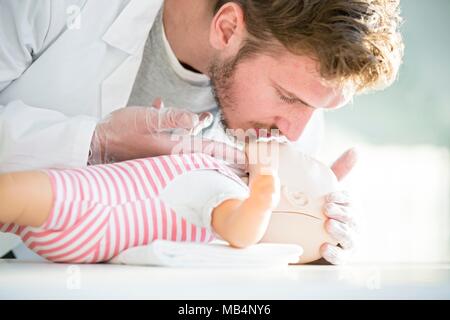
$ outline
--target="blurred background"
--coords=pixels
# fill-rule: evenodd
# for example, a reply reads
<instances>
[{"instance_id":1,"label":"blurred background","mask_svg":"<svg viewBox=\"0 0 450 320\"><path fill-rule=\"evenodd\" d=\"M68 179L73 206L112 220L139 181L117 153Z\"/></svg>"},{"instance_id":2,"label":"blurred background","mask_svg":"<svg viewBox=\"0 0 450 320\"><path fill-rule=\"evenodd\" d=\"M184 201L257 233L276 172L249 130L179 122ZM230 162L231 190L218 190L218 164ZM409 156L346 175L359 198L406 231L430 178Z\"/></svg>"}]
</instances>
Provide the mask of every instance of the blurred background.
<instances>
[{"instance_id":1,"label":"blurred background","mask_svg":"<svg viewBox=\"0 0 450 320\"><path fill-rule=\"evenodd\" d=\"M450 61L450 0L423 1L419 0L402 1L403 32L406 48L404 62L397 82L387 90L356 97L353 103L343 109L325 114L326 123L325 144L319 158L329 160L336 158L349 147L356 146L359 150L359 162L353 173L346 179L345 184L358 200L359 214L364 218L361 246L355 257L356 261L435 263L450 262Z\"/></svg>"}]
</instances>

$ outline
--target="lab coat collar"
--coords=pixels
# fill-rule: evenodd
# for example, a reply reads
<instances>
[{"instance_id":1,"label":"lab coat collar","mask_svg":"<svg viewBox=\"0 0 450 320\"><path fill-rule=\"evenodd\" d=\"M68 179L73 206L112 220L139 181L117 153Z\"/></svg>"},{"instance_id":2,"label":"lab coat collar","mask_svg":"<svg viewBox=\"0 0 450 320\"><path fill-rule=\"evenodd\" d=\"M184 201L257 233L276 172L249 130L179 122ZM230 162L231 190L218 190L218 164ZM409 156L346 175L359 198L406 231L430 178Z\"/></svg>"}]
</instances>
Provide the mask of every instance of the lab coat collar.
<instances>
[{"instance_id":1,"label":"lab coat collar","mask_svg":"<svg viewBox=\"0 0 450 320\"><path fill-rule=\"evenodd\" d=\"M109 45L125 52L129 56L102 82L101 89L101 115L104 116L122 107L126 106L130 95L140 66L145 45L149 33L162 6L163 0L130 0L118 17L109 28L102 38Z\"/></svg>"},{"instance_id":2,"label":"lab coat collar","mask_svg":"<svg viewBox=\"0 0 450 320\"><path fill-rule=\"evenodd\" d=\"M103 36L103 40L110 45L122 50L131 55L138 53L141 48L145 45L145 41L157 15L163 3L163 0L130 0L125 8Z\"/></svg>"}]
</instances>

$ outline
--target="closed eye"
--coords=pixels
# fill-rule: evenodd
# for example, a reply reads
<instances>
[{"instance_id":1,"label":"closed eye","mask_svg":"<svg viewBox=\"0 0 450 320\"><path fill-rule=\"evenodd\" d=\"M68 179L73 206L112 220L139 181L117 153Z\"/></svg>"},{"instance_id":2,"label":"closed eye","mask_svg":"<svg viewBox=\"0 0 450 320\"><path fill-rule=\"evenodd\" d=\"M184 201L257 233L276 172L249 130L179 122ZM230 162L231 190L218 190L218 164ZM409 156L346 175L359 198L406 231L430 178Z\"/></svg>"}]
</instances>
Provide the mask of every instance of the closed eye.
<instances>
[{"instance_id":1,"label":"closed eye","mask_svg":"<svg viewBox=\"0 0 450 320\"><path fill-rule=\"evenodd\" d=\"M278 88L276 88L277 94L282 102L286 103L287 104L295 104L300 102L297 97L292 97L284 95Z\"/></svg>"},{"instance_id":2,"label":"closed eye","mask_svg":"<svg viewBox=\"0 0 450 320\"><path fill-rule=\"evenodd\" d=\"M281 100L285 103L290 104L295 104L299 102L297 98L295 98L284 96L280 94L279 96Z\"/></svg>"},{"instance_id":3,"label":"closed eye","mask_svg":"<svg viewBox=\"0 0 450 320\"><path fill-rule=\"evenodd\" d=\"M312 106L296 96L292 94L292 95L288 92L280 87L279 85L275 84L274 85L275 90L281 101L287 104L299 104L306 107L313 109L317 109L318 108Z\"/></svg>"}]
</instances>

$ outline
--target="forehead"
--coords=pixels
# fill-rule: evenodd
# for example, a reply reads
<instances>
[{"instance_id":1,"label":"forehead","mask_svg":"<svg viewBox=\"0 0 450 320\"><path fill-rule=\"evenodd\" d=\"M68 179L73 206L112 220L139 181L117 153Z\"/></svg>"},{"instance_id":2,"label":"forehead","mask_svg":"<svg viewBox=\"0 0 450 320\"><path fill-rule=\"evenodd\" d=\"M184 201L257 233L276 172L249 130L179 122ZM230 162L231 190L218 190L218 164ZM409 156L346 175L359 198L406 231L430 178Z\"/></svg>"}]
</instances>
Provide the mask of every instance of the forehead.
<instances>
[{"instance_id":1,"label":"forehead","mask_svg":"<svg viewBox=\"0 0 450 320\"><path fill-rule=\"evenodd\" d=\"M254 61L259 60L260 68L265 68L265 74L269 82L274 83L286 90L294 94L312 106L323 108L337 108L343 106L352 98L352 94L346 90L323 79L320 74L319 69L319 62L311 57L295 55L286 50L275 54L265 55L261 55Z\"/></svg>"}]
</instances>

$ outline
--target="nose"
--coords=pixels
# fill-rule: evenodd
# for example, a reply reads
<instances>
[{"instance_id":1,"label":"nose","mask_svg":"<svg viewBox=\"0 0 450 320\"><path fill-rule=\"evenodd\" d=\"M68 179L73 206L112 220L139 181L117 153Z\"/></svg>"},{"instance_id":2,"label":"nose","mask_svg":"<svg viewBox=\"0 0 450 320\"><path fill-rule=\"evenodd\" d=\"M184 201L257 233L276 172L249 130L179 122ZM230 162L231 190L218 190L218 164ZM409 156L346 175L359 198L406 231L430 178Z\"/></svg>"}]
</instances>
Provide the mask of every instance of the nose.
<instances>
[{"instance_id":1,"label":"nose","mask_svg":"<svg viewBox=\"0 0 450 320\"><path fill-rule=\"evenodd\" d=\"M276 119L275 123L278 128L281 132L288 140L293 141L297 141L300 137L309 121L314 113L314 109L308 108L299 112L294 115L288 116L284 115Z\"/></svg>"}]
</instances>

